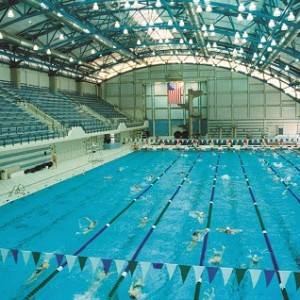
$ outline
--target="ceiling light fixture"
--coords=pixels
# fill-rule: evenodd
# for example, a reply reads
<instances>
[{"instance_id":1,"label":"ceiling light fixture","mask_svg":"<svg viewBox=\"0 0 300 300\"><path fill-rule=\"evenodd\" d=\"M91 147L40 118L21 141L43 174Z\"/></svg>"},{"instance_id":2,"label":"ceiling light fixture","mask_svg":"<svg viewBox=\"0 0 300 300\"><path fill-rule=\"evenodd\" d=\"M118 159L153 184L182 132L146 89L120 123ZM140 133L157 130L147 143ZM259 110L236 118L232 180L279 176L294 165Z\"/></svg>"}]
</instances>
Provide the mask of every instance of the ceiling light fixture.
<instances>
[{"instance_id":1,"label":"ceiling light fixture","mask_svg":"<svg viewBox=\"0 0 300 300\"><path fill-rule=\"evenodd\" d=\"M3 39L3 35L0 31L0 39Z\"/></svg>"},{"instance_id":2,"label":"ceiling light fixture","mask_svg":"<svg viewBox=\"0 0 300 300\"><path fill-rule=\"evenodd\" d=\"M212 8L211 5L207 5L206 10L206 12L212 12Z\"/></svg>"},{"instance_id":3,"label":"ceiling light fixture","mask_svg":"<svg viewBox=\"0 0 300 300\"><path fill-rule=\"evenodd\" d=\"M38 51L39 49L38 45L35 44L33 47L34 52L35 51Z\"/></svg>"},{"instance_id":4,"label":"ceiling light fixture","mask_svg":"<svg viewBox=\"0 0 300 300\"><path fill-rule=\"evenodd\" d=\"M252 1L251 2L249 6L249 10L252 11L256 10L256 3Z\"/></svg>"},{"instance_id":5,"label":"ceiling light fixture","mask_svg":"<svg viewBox=\"0 0 300 300\"><path fill-rule=\"evenodd\" d=\"M274 10L273 15L273 16L278 17L281 15L281 12L277 6Z\"/></svg>"},{"instance_id":6,"label":"ceiling light fixture","mask_svg":"<svg viewBox=\"0 0 300 300\"><path fill-rule=\"evenodd\" d=\"M284 22L281 27L281 30L284 31L288 30L288 27Z\"/></svg>"},{"instance_id":7,"label":"ceiling light fixture","mask_svg":"<svg viewBox=\"0 0 300 300\"><path fill-rule=\"evenodd\" d=\"M184 21L182 20L179 21L179 26L182 27L184 26Z\"/></svg>"},{"instance_id":8,"label":"ceiling light fixture","mask_svg":"<svg viewBox=\"0 0 300 300\"><path fill-rule=\"evenodd\" d=\"M248 21L252 21L253 20L253 16L252 13L248 13L247 18Z\"/></svg>"},{"instance_id":9,"label":"ceiling light fixture","mask_svg":"<svg viewBox=\"0 0 300 300\"><path fill-rule=\"evenodd\" d=\"M160 0L157 0L155 4L156 7L159 8L163 5L162 4Z\"/></svg>"},{"instance_id":10,"label":"ceiling light fixture","mask_svg":"<svg viewBox=\"0 0 300 300\"><path fill-rule=\"evenodd\" d=\"M123 32L126 36L128 33L128 29L126 27L123 31Z\"/></svg>"},{"instance_id":11,"label":"ceiling light fixture","mask_svg":"<svg viewBox=\"0 0 300 300\"><path fill-rule=\"evenodd\" d=\"M237 21L240 22L242 22L244 20L242 15L240 12L237 17Z\"/></svg>"},{"instance_id":12,"label":"ceiling light fixture","mask_svg":"<svg viewBox=\"0 0 300 300\"><path fill-rule=\"evenodd\" d=\"M8 18L14 18L14 13L12 9L9 9L7 15Z\"/></svg>"},{"instance_id":13,"label":"ceiling light fixture","mask_svg":"<svg viewBox=\"0 0 300 300\"><path fill-rule=\"evenodd\" d=\"M95 2L93 5L93 10L95 11L99 10L99 7L97 3Z\"/></svg>"},{"instance_id":14,"label":"ceiling light fixture","mask_svg":"<svg viewBox=\"0 0 300 300\"><path fill-rule=\"evenodd\" d=\"M272 18L269 22L268 27L271 28L275 27L275 23L273 19Z\"/></svg>"},{"instance_id":15,"label":"ceiling light fixture","mask_svg":"<svg viewBox=\"0 0 300 300\"><path fill-rule=\"evenodd\" d=\"M287 18L288 21L294 21L295 19L295 14L294 16L293 12L290 12Z\"/></svg>"},{"instance_id":16,"label":"ceiling light fixture","mask_svg":"<svg viewBox=\"0 0 300 300\"><path fill-rule=\"evenodd\" d=\"M47 49L46 53L47 55L51 55L52 53L50 49Z\"/></svg>"},{"instance_id":17,"label":"ceiling light fixture","mask_svg":"<svg viewBox=\"0 0 300 300\"><path fill-rule=\"evenodd\" d=\"M201 5L198 5L196 9L197 14L198 13L201 13L203 11Z\"/></svg>"}]
</instances>

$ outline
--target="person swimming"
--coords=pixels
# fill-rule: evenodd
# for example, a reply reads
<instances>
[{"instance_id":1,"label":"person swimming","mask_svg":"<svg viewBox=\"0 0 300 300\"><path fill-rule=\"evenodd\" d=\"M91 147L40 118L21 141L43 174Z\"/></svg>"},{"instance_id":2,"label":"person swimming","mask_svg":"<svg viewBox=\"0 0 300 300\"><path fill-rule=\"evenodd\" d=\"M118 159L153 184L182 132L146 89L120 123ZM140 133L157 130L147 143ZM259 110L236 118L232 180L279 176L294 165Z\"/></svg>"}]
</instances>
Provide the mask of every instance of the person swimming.
<instances>
[{"instance_id":1,"label":"person swimming","mask_svg":"<svg viewBox=\"0 0 300 300\"><path fill-rule=\"evenodd\" d=\"M33 282L38 279L38 278L44 270L48 269L50 265L48 261L45 260L31 275L28 279L27 278L26 284L29 284Z\"/></svg>"},{"instance_id":2,"label":"person swimming","mask_svg":"<svg viewBox=\"0 0 300 300\"><path fill-rule=\"evenodd\" d=\"M142 218L140 224L139 223L138 228L143 228L149 220L148 217L144 216L146 217Z\"/></svg>"},{"instance_id":3,"label":"person swimming","mask_svg":"<svg viewBox=\"0 0 300 300\"><path fill-rule=\"evenodd\" d=\"M78 219L80 230L81 228L81 232L76 232L76 234L86 234L93 230L96 226L97 225L96 221L94 221L87 217L83 217L82 219L86 220L88 223L89 224L85 227L80 223L83 223L79 220ZM85 221L83 222L86 223Z\"/></svg>"},{"instance_id":4,"label":"person swimming","mask_svg":"<svg viewBox=\"0 0 300 300\"><path fill-rule=\"evenodd\" d=\"M143 287L144 286L142 281L140 279L135 282L132 282L130 286L129 291L128 291L130 299L140 299L141 295L141 291Z\"/></svg>"},{"instance_id":5,"label":"person swimming","mask_svg":"<svg viewBox=\"0 0 300 300\"><path fill-rule=\"evenodd\" d=\"M222 250L220 251L219 251L214 248L213 249L213 255L208 261L208 263L217 265L221 264L222 259L226 248L224 247L226 246L222 246Z\"/></svg>"},{"instance_id":6,"label":"person swimming","mask_svg":"<svg viewBox=\"0 0 300 300\"><path fill-rule=\"evenodd\" d=\"M151 174L147 177L147 181L151 181L153 179L154 175L152 174Z\"/></svg>"},{"instance_id":7,"label":"person swimming","mask_svg":"<svg viewBox=\"0 0 300 300\"><path fill-rule=\"evenodd\" d=\"M233 234L238 233L243 231L240 229L233 229L228 226L225 228L216 228L217 231L228 234Z\"/></svg>"},{"instance_id":8,"label":"person swimming","mask_svg":"<svg viewBox=\"0 0 300 300\"><path fill-rule=\"evenodd\" d=\"M192 235L192 239L188 245L186 249L187 251L191 251L195 248L199 241L202 241L204 237L209 231L209 230L207 227L206 229L200 230L196 230Z\"/></svg>"},{"instance_id":9,"label":"person swimming","mask_svg":"<svg viewBox=\"0 0 300 300\"><path fill-rule=\"evenodd\" d=\"M136 185L133 186L129 189L134 193L138 193L142 190L140 186Z\"/></svg>"},{"instance_id":10,"label":"person swimming","mask_svg":"<svg viewBox=\"0 0 300 300\"><path fill-rule=\"evenodd\" d=\"M192 211L189 213L189 217L190 216L194 218L197 218L200 224L202 224L204 220L205 215L204 212L200 211Z\"/></svg>"}]
</instances>

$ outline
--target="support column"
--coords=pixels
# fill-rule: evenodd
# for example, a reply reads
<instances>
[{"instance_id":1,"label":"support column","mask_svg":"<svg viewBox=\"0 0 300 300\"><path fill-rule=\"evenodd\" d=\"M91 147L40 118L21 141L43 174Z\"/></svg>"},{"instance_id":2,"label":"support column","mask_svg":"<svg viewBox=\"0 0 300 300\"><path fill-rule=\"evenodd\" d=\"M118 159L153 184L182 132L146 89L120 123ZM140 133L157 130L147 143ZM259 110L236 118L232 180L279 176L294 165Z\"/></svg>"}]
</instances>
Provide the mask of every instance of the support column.
<instances>
[{"instance_id":1,"label":"support column","mask_svg":"<svg viewBox=\"0 0 300 300\"><path fill-rule=\"evenodd\" d=\"M190 89L188 91L188 104L189 120L189 138L192 139L193 137L193 115L192 117L193 111L193 102L194 96L193 91L194 90Z\"/></svg>"},{"instance_id":2,"label":"support column","mask_svg":"<svg viewBox=\"0 0 300 300\"><path fill-rule=\"evenodd\" d=\"M57 78L56 73L55 71L51 71L48 73L49 81L49 86L50 92L54 93L57 92Z\"/></svg>"},{"instance_id":3,"label":"support column","mask_svg":"<svg viewBox=\"0 0 300 300\"><path fill-rule=\"evenodd\" d=\"M83 83L82 79L78 78L76 80L76 94L79 96L83 96Z\"/></svg>"},{"instance_id":4,"label":"support column","mask_svg":"<svg viewBox=\"0 0 300 300\"><path fill-rule=\"evenodd\" d=\"M11 82L18 88L22 87L21 86L20 75L20 69L17 64L13 63L11 63L10 66L10 74Z\"/></svg>"}]
</instances>

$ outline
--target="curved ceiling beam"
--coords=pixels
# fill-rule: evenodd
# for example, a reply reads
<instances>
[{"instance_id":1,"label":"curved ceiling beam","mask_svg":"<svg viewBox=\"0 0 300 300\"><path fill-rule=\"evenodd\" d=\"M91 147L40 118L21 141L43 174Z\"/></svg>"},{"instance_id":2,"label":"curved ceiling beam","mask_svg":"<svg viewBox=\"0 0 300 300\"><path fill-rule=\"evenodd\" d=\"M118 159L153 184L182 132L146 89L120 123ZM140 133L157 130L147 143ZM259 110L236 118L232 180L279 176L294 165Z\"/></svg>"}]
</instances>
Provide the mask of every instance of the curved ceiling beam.
<instances>
[{"instance_id":1,"label":"curved ceiling beam","mask_svg":"<svg viewBox=\"0 0 300 300\"><path fill-rule=\"evenodd\" d=\"M62 22L68 27L77 32L81 34L89 34L93 35L94 39L98 42L102 44L111 49L115 49L115 51L120 53L120 54L128 57L132 59L137 59L137 57L132 53L124 49L119 45L113 41L104 36L98 29L93 26L89 24L82 23L81 21L74 17L68 14L64 9L56 7L56 6L48 1L43 1L42 3L36 0L21 0L21 1L30 5L35 8L40 10L47 9L47 12L44 13L50 18L57 21Z\"/></svg>"}]
</instances>

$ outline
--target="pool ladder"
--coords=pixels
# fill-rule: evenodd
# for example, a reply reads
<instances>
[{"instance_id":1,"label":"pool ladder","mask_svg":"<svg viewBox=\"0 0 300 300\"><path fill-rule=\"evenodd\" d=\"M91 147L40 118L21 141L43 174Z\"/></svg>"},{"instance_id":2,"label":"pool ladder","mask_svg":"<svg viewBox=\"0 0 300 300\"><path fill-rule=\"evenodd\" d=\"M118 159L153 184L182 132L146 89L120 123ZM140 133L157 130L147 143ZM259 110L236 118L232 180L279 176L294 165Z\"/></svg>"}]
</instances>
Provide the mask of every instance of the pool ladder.
<instances>
[{"instance_id":1,"label":"pool ladder","mask_svg":"<svg viewBox=\"0 0 300 300\"><path fill-rule=\"evenodd\" d=\"M11 191L9 193L9 197L13 195L13 194L17 195L22 193L24 196L25 192L25 186L21 184L17 185L15 185Z\"/></svg>"}]
</instances>

